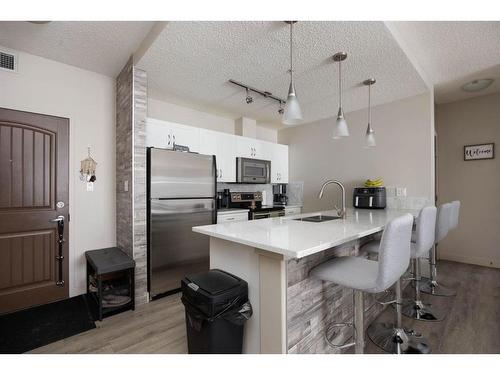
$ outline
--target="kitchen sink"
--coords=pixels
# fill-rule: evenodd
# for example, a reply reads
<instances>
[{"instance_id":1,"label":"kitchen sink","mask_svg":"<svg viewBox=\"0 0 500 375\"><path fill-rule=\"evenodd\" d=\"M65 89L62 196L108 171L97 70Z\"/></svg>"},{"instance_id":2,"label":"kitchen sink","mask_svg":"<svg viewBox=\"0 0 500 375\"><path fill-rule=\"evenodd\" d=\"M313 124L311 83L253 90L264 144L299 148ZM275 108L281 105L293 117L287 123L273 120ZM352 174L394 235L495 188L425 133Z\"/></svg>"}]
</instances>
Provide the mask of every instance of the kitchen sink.
<instances>
[{"instance_id":1,"label":"kitchen sink","mask_svg":"<svg viewBox=\"0 0 500 375\"><path fill-rule=\"evenodd\" d=\"M337 216L317 215L313 216L312 216L294 219L295 220L299 221L316 222L321 222L339 219L340 219L342 218L339 216Z\"/></svg>"}]
</instances>

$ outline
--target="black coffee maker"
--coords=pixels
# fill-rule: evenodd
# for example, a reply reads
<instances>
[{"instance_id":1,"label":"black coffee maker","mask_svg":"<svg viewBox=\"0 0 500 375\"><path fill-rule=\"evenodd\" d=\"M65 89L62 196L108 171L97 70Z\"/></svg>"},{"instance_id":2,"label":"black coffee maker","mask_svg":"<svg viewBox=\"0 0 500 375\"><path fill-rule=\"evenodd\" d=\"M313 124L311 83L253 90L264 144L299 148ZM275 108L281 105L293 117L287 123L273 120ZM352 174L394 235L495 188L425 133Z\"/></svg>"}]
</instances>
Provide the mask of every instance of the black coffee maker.
<instances>
[{"instance_id":1,"label":"black coffee maker","mask_svg":"<svg viewBox=\"0 0 500 375\"><path fill-rule=\"evenodd\" d=\"M277 184L273 185L273 204L275 205L279 205L286 206L288 202L288 198L286 194L286 190L287 186L286 184Z\"/></svg>"},{"instance_id":2,"label":"black coffee maker","mask_svg":"<svg viewBox=\"0 0 500 375\"><path fill-rule=\"evenodd\" d=\"M230 200L230 189L224 189L223 191L217 192L217 208L220 209L224 209L229 208Z\"/></svg>"}]
</instances>

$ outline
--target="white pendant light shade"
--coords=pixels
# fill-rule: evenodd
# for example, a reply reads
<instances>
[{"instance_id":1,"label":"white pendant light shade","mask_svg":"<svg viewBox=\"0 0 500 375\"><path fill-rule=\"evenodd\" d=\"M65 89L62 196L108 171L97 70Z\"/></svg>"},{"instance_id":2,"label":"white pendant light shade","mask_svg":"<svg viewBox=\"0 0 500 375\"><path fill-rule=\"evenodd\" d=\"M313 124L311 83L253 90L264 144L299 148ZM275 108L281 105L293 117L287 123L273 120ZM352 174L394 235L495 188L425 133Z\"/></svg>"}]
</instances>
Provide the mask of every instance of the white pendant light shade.
<instances>
[{"instance_id":1,"label":"white pendant light shade","mask_svg":"<svg viewBox=\"0 0 500 375\"><path fill-rule=\"evenodd\" d=\"M376 146L375 133L370 124L368 124L368 125L365 137L365 144L367 148L374 147Z\"/></svg>"},{"instance_id":2,"label":"white pendant light shade","mask_svg":"<svg viewBox=\"0 0 500 375\"><path fill-rule=\"evenodd\" d=\"M344 116L342 109L340 107L334 128L333 139L338 139L349 136L349 132L347 123Z\"/></svg>"},{"instance_id":3,"label":"white pendant light shade","mask_svg":"<svg viewBox=\"0 0 500 375\"><path fill-rule=\"evenodd\" d=\"M288 125L296 125L301 123L303 118L299 102L296 95L294 86L293 82L290 82L289 92L285 106L282 120L283 124Z\"/></svg>"}]
</instances>

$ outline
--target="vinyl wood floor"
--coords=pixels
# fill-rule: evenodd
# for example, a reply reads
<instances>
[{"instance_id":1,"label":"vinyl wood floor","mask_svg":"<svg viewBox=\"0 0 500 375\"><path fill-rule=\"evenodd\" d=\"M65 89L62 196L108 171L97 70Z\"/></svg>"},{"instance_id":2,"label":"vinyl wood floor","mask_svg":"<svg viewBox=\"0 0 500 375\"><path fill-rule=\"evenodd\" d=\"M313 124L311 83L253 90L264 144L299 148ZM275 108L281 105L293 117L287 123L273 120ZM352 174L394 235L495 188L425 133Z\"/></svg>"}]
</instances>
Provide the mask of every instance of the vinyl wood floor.
<instances>
[{"instance_id":1,"label":"vinyl wood floor","mask_svg":"<svg viewBox=\"0 0 500 375\"><path fill-rule=\"evenodd\" d=\"M457 290L457 296L453 298L445 297L423 296L424 301L432 302L433 307L447 314L446 320L439 322L418 322L405 318L403 322L407 327L420 331L427 337L433 353L500 353L500 269L496 269L444 261L439 262L439 281ZM178 294L139 306L136 310L123 313L96 323L99 328L35 349L33 353L187 353L187 346L185 332L184 309ZM376 321L393 321L393 308L387 308ZM382 353L367 337L366 353ZM411 291L406 289L405 297L410 295Z\"/></svg>"}]
</instances>

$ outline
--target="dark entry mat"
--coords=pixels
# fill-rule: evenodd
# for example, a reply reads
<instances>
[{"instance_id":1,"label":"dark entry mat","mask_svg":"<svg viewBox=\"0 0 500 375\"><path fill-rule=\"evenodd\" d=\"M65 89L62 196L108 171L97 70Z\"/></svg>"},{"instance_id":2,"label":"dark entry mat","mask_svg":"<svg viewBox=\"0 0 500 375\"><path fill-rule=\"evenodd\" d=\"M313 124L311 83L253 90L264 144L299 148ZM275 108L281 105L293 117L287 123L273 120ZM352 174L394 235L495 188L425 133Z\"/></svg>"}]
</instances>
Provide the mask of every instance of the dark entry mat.
<instances>
[{"instance_id":1,"label":"dark entry mat","mask_svg":"<svg viewBox=\"0 0 500 375\"><path fill-rule=\"evenodd\" d=\"M0 354L19 354L77 334L97 327L96 326L90 308L85 295L82 295L72 298L0 316Z\"/></svg>"}]
</instances>

